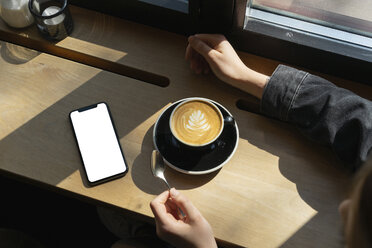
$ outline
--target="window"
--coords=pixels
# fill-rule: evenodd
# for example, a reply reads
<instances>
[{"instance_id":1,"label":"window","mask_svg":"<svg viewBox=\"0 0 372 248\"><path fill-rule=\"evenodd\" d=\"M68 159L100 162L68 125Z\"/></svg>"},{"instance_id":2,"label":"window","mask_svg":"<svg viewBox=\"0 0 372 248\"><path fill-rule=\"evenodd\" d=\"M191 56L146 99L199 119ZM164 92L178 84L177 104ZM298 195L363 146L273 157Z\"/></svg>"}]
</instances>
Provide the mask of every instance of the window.
<instances>
[{"instance_id":1,"label":"window","mask_svg":"<svg viewBox=\"0 0 372 248\"><path fill-rule=\"evenodd\" d=\"M188 0L138 0L140 1L151 4L171 9L185 13L188 13Z\"/></svg>"},{"instance_id":2,"label":"window","mask_svg":"<svg viewBox=\"0 0 372 248\"><path fill-rule=\"evenodd\" d=\"M312 33L331 38L337 39L359 45L368 47L372 47L372 0L314 0L310 1L306 0L284 0L280 1L268 0L253 0L248 3L247 16L252 17Z\"/></svg>"},{"instance_id":3,"label":"window","mask_svg":"<svg viewBox=\"0 0 372 248\"><path fill-rule=\"evenodd\" d=\"M279 1L269 0L236 0L233 30L233 39L239 48L249 52L313 70L368 84L372 84L370 73L372 69L372 18L369 14L372 10L372 0L283 0Z\"/></svg>"},{"instance_id":4,"label":"window","mask_svg":"<svg viewBox=\"0 0 372 248\"><path fill-rule=\"evenodd\" d=\"M179 33L191 32L190 17L189 11L191 3L189 4L192 0L104 0L106 1L98 0L70 0L69 2L74 5L85 8L90 9L107 14L123 18L132 21L160 28Z\"/></svg>"}]
</instances>

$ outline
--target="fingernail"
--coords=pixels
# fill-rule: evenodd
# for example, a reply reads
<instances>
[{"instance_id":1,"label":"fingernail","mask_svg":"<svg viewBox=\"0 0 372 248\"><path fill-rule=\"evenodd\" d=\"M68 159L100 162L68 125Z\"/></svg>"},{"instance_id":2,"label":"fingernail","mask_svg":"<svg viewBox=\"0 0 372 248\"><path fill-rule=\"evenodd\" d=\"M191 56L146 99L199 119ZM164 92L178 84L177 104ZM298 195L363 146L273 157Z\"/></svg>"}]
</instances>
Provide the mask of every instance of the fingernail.
<instances>
[{"instance_id":1,"label":"fingernail","mask_svg":"<svg viewBox=\"0 0 372 248\"><path fill-rule=\"evenodd\" d=\"M171 188L170 193L171 197L174 198L178 196L179 194L179 193L175 188Z\"/></svg>"}]
</instances>

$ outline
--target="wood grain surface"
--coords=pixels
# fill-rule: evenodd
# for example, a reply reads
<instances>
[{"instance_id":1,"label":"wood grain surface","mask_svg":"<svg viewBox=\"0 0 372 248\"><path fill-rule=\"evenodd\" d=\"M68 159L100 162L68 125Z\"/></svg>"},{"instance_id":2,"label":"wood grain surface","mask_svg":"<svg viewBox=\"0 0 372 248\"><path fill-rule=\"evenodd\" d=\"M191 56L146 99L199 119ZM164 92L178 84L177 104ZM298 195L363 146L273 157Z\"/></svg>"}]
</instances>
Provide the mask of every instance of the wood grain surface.
<instances>
[{"instance_id":1,"label":"wood grain surface","mask_svg":"<svg viewBox=\"0 0 372 248\"><path fill-rule=\"evenodd\" d=\"M329 149L305 139L293 126L239 109L236 104L238 100L250 99L248 95L221 82L212 75L194 75L183 57L188 38L182 36L71 6L75 29L70 37L55 44L50 43L39 36L35 27L22 30L12 30L0 21L0 39L24 45L31 44L36 51L5 42L0 42L0 172L18 176L24 179L79 198L114 207L151 221L153 216L148 203L158 194L165 190L164 184L150 174L150 156L153 149L152 137L153 125L163 109L173 102L186 97L199 96L212 99L224 105L234 116L239 126L240 136L238 149L232 159L220 170L211 174L199 176L184 175L167 168L166 176L170 183L190 198L211 224L218 240L245 247L340 247L342 242L341 221L337 212L338 205L345 195L350 177ZM125 156L129 165L129 172L125 177L94 187L88 187L68 117L69 111L104 100L109 104ZM123 74L107 71L95 60L94 64L84 61L85 55L131 67L168 78L169 85L164 87L127 77ZM278 62L240 52L240 56L252 69L271 74ZM367 97L372 96L370 87L335 78L328 77L334 82ZM72 61L60 52L61 48L80 53L81 61Z\"/></svg>"}]
</instances>

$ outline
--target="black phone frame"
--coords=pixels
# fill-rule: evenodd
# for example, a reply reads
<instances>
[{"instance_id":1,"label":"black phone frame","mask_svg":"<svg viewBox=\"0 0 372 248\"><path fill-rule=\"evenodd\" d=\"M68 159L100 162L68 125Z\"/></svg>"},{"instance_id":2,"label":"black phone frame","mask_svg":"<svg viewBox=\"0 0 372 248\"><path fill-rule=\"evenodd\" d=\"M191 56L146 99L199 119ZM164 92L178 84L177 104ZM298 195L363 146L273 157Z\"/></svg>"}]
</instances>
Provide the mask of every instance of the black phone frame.
<instances>
[{"instance_id":1,"label":"black phone frame","mask_svg":"<svg viewBox=\"0 0 372 248\"><path fill-rule=\"evenodd\" d=\"M69 113L69 117L70 121L73 131L77 147L78 147L80 158L82 162L85 175L87 181L89 186L95 186L109 181L123 177L126 173L128 173L129 169L124 153L117 134L117 130L113 119L109 105L105 102L101 101L101 102L73 110ZM72 122L71 115L74 111L82 112L95 108L100 104L105 104L106 107L109 114L109 117L111 121L120 150L125 164L127 169L123 172L98 180L93 182L89 180L87 173L87 170L85 165L83 159L80 149L75 130Z\"/></svg>"}]
</instances>

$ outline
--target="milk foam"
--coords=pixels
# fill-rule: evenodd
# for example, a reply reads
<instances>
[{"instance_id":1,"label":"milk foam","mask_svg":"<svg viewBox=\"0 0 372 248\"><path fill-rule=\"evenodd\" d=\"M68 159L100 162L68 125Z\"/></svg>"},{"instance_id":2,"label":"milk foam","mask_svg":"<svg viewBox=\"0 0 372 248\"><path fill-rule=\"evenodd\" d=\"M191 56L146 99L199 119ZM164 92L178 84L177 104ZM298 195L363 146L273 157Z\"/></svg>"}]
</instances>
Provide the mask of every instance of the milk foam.
<instances>
[{"instance_id":1,"label":"milk foam","mask_svg":"<svg viewBox=\"0 0 372 248\"><path fill-rule=\"evenodd\" d=\"M220 114L215 107L208 103L202 101L194 100L196 101L191 101L184 104L175 110L171 122L171 128L174 135L180 140L189 144L198 145L205 144L215 139L219 134L221 130L222 126L222 120Z\"/></svg>"},{"instance_id":2,"label":"milk foam","mask_svg":"<svg viewBox=\"0 0 372 248\"><path fill-rule=\"evenodd\" d=\"M195 110L197 111L193 111L191 115L189 117L188 121L184 123L184 127L185 129L189 129L194 132L195 132L195 134L199 136L203 135L203 133L209 130L211 126L208 122L208 121L204 113L200 110Z\"/></svg>"}]
</instances>

